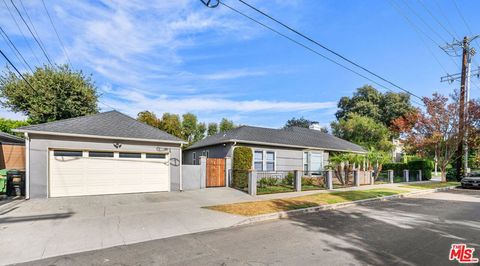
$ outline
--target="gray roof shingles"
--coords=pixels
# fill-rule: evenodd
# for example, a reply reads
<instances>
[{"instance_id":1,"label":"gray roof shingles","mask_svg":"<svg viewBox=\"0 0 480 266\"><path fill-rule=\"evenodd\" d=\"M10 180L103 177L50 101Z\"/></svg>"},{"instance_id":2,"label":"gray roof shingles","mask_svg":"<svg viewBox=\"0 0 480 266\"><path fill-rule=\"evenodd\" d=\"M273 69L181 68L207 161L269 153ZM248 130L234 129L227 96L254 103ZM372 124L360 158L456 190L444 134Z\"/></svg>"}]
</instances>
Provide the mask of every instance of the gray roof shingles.
<instances>
[{"instance_id":1,"label":"gray roof shingles","mask_svg":"<svg viewBox=\"0 0 480 266\"><path fill-rule=\"evenodd\" d=\"M0 132L0 142L9 143L25 143L25 140L22 138L4 132Z\"/></svg>"},{"instance_id":2,"label":"gray roof shingles","mask_svg":"<svg viewBox=\"0 0 480 266\"><path fill-rule=\"evenodd\" d=\"M364 148L360 146L332 135L315 130L297 127L285 129L277 129L246 126L241 126L229 131L210 136L192 145L187 149L192 149L234 141L255 142L267 143L274 146L279 145L283 145L314 148L318 148L328 150L333 150L357 152L367 152Z\"/></svg>"},{"instance_id":3,"label":"gray roof shingles","mask_svg":"<svg viewBox=\"0 0 480 266\"><path fill-rule=\"evenodd\" d=\"M73 134L93 136L109 137L135 139L143 139L163 141L184 142L184 141L172 135L158 129L150 126L115 110L111 111L85 116L56 121L47 123L21 127L17 129L20 132L33 132L31 131L60 134Z\"/></svg>"}]
</instances>

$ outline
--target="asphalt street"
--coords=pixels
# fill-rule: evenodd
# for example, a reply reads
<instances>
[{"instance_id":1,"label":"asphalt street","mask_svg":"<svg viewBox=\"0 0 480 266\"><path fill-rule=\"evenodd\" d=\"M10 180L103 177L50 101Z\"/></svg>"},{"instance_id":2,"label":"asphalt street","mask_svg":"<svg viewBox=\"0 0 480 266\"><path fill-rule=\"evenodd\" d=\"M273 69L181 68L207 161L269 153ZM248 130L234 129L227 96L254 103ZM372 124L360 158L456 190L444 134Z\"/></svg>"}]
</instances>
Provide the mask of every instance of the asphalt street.
<instances>
[{"instance_id":1,"label":"asphalt street","mask_svg":"<svg viewBox=\"0 0 480 266\"><path fill-rule=\"evenodd\" d=\"M464 243L476 249L474 256L480 258L480 190L459 190L426 194L410 198L370 203L352 207L301 216L290 219L281 220L175 237L50 258L27 263L23 265L459 265L449 261L448 257L451 244Z\"/></svg>"}]
</instances>

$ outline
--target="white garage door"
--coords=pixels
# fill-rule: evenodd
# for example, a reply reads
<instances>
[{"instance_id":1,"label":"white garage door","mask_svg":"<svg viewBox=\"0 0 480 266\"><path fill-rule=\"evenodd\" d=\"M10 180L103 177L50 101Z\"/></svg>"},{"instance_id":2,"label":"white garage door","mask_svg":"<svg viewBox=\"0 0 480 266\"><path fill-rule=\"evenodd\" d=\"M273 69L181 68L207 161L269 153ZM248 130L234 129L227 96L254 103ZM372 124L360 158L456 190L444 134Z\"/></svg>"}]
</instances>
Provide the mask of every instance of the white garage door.
<instances>
[{"instance_id":1,"label":"white garage door","mask_svg":"<svg viewBox=\"0 0 480 266\"><path fill-rule=\"evenodd\" d=\"M166 191L170 190L169 156L166 154L122 152L89 151L73 150L50 150L49 179L49 193L50 197L110 194Z\"/></svg>"}]
</instances>

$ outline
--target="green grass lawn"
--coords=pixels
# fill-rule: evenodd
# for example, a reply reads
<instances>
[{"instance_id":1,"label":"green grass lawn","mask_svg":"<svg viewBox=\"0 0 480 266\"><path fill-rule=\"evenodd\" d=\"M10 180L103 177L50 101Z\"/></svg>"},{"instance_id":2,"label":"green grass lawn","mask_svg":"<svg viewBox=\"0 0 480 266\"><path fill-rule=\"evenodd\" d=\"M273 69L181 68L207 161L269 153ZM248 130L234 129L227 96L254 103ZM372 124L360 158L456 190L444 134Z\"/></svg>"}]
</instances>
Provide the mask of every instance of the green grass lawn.
<instances>
[{"instance_id":1,"label":"green grass lawn","mask_svg":"<svg viewBox=\"0 0 480 266\"><path fill-rule=\"evenodd\" d=\"M257 187L257 195L271 194L276 193L280 193L291 192L295 191L294 187L293 186L281 185L277 185L275 186Z\"/></svg>"},{"instance_id":2,"label":"green grass lawn","mask_svg":"<svg viewBox=\"0 0 480 266\"><path fill-rule=\"evenodd\" d=\"M444 183L436 182L433 182L429 183L423 183L413 184L403 185L399 187L405 188L422 189L430 189L446 187L454 186L458 186L461 184L458 182L448 182Z\"/></svg>"},{"instance_id":3,"label":"green grass lawn","mask_svg":"<svg viewBox=\"0 0 480 266\"><path fill-rule=\"evenodd\" d=\"M304 191L316 190L320 190L327 189L327 188L323 186L309 185L302 185L302 186L301 190Z\"/></svg>"},{"instance_id":4,"label":"green grass lawn","mask_svg":"<svg viewBox=\"0 0 480 266\"><path fill-rule=\"evenodd\" d=\"M252 216L283 211L307 208L328 204L347 202L366 199L375 198L393 195L409 192L408 190L401 190L382 188L378 188L376 189L324 193L320 193L309 195L289 198L250 202L237 203L205 207L205 208L218 211L245 216Z\"/></svg>"}]
</instances>

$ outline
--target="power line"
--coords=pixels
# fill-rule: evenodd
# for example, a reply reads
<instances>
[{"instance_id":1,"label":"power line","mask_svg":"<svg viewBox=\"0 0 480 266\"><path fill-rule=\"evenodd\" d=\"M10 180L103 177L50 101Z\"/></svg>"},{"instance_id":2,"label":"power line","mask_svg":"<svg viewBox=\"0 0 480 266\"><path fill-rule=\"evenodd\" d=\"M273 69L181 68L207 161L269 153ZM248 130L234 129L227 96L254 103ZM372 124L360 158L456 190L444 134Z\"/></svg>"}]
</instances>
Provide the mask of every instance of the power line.
<instances>
[{"instance_id":1,"label":"power line","mask_svg":"<svg viewBox=\"0 0 480 266\"><path fill-rule=\"evenodd\" d=\"M454 39L456 38L455 35L450 32L440 21L430 10L425 4L422 0L417 0L427 12L440 26L443 29Z\"/></svg>"},{"instance_id":2,"label":"power line","mask_svg":"<svg viewBox=\"0 0 480 266\"><path fill-rule=\"evenodd\" d=\"M23 61L24 64L29 68L32 73L34 72L30 65L28 63L12 41L11 40L7 34L0 25L0 30L2 34L2 36L9 45L12 50L14 50L14 53L19 61ZM16 54L15 52L16 50ZM20 58L21 56L21 60Z\"/></svg>"},{"instance_id":3,"label":"power line","mask_svg":"<svg viewBox=\"0 0 480 266\"><path fill-rule=\"evenodd\" d=\"M38 92L28 81L21 73L8 57L4 54L4 53L0 48L0 53L5 59L13 68L17 73L26 83L30 88L38 94Z\"/></svg>"},{"instance_id":4,"label":"power line","mask_svg":"<svg viewBox=\"0 0 480 266\"><path fill-rule=\"evenodd\" d=\"M71 66L71 62L69 56L65 47L62 41L56 28L48 10L44 1L45 0L41 0L45 11L53 28L58 40L60 43L65 55L68 62Z\"/></svg>"},{"instance_id":5,"label":"power line","mask_svg":"<svg viewBox=\"0 0 480 266\"><path fill-rule=\"evenodd\" d=\"M16 25L22 36L24 41L27 45L29 48L29 49L39 65L41 65L41 63L32 47L26 37L24 33L16 19L10 9L5 0L2 0L12 19Z\"/></svg>"},{"instance_id":6,"label":"power line","mask_svg":"<svg viewBox=\"0 0 480 266\"><path fill-rule=\"evenodd\" d=\"M10 0L10 1L26 26L30 33L33 37L47 59L48 62L53 66L53 65L46 51L39 40L37 38L28 24L19 10L13 1L14 0ZM27 14L28 16L28 13Z\"/></svg>"},{"instance_id":7,"label":"power line","mask_svg":"<svg viewBox=\"0 0 480 266\"><path fill-rule=\"evenodd\" d=\"M296 34L313 43L325 50L331 53L349 63L376 77L389 84L409 94L421 100L423 99L419 96L401 87L385 78L381 76L353 61L349 59L337 52L316 41L302 33L294 29L282 22L276 19L255 7L242 0L239 0L240 2L273 21L293 32ZM226 5L221 1L219 2L224 5Z\"/></svg>"},{"instance_id":8,"label":"power line","mask_svg":"<svg viewBox=\"0 0 480 266\"><path fill-rule=\"evenodd\" d=\"M415 10L415 9L410 6L407 1L403 0L402 1L413 14L431 31L440 39L445 42L447 42L447 41L443 39L443 37L424 20L423 17L418 14ZM437 44L437 46L441 46L437 42L430 38L431 40ZM393 3L393 0L392 1Z\"/></svg>"},{"instance_id":9,"label":"power line","mask_svg":"<svg viewBox=\"0 0 480 266\"><path fill-rule=\"evenodd\" d=\"M256 23L269 30L286 39L304 48L325 59L359 76L389 91L394 92L394 91L382 84L358 72L353 69L346 66L324 55L312 48L286 35L259 21L254 18L249 16L242 12L220 1L219 3L233 11L246 18ZM420 106L424 104L411 100Z\"/></svg>"},{"instance_id":10,"label":"power line","mask_svg":"<svg viewBox=\"0 0 480 266\"><path fill-rule=\"evenodd\" d=\"M439 46L439 44L434 40L419 27L403 12L402 11L400 7L393 1L395 0L390 0L390 3L394 8L409 24L414 30L417 34L422 43L427 49L439 66L444 70L445 74L449 75L448 74L448 72L445 67L440 61L426 42L424 38L422 38L421 34L425 35L426 37Z\"/></svg>"}]
</instances>

